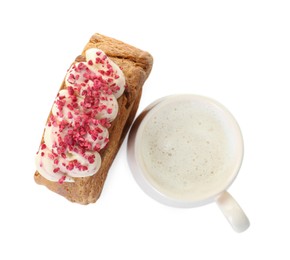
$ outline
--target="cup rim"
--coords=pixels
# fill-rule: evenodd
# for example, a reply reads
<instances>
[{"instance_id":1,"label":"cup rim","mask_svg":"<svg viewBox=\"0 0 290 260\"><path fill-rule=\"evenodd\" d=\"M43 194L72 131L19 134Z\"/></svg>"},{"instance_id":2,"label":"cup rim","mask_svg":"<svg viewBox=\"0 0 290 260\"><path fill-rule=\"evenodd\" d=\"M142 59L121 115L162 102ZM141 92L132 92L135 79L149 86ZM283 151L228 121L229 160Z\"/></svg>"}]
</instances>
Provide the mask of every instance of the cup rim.
<instances>
[{"instance_id":1,"label":"cup rim","mask_svg":"<svg viewBox=\"0 0 290 260\"><path fill-rule=\"evenodd\" d=\"M230 111L221 103L211 98L204 96L192 94L177 94L175 95L165 96L149 104L137 118L134 122L131 128L128 139L127 159L133 176L136 181L144 192L151 197L161 203L169 206L180 207L194 207L203 205L214 201L221 193L229 188L237 176L239 172L242 163L244 152L244 145L241 130L236 120ZM197 100L213 105L224 112L234 129L239 152L239 158L236 158L235 163L233 168L233 172L227 182L226 182L204 199L198 200L182 200L171 197L163 193L151 183L148 177L146 177L146 170L144 166L141 162L141 153L137 152L140 150L140 143L139 141L146 125L153 114L163 107L173 102L181 101L190 100L188 101Z\"/></svg>"}]
</instances>

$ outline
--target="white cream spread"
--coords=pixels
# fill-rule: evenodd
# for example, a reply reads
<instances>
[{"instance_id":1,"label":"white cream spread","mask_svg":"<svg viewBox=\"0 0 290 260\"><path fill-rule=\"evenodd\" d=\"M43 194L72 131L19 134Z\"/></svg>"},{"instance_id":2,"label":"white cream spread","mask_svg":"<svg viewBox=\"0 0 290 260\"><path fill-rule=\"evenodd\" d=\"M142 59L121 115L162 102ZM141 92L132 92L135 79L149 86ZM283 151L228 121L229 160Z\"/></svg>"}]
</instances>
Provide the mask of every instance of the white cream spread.
<instances>
[{"instance_id":1,"label":"white cream spread","mask_svg":"<svg viewBox=\"0 0 290 260\"><path fill-rule=\"evenodd\" d=\"M59 91L52 108L52 113L47 123L44 134L44 142L42 143L36 156L36 167L38 172L45 178L51 181L66 182L74 182L73 178L92 176L98 171L101 165L101 157L99 152L104 149L109 141L109 134L108 129L111 123L116 117L118 113L118 104L117 99L123 94L125 87L125 78L122 70L99 49L95 48L91 48L86 51L86 62L75 62L68 71L65 78L65 88Z\"/></svg>"}]
</instances>

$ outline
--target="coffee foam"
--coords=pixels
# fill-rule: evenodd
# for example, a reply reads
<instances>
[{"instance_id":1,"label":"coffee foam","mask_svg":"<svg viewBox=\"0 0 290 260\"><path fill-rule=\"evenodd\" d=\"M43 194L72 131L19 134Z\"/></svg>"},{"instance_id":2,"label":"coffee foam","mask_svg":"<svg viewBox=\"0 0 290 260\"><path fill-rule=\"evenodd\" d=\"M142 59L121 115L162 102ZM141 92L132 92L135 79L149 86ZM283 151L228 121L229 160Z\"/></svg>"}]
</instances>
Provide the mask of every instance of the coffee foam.
<instances>
[{"instance_id":1,"label":"coffee foam","mask_svg":"<svg viewBox=\"0 0 290 260\"><path fill-rule=\"evenodd\" d=\"M235 148L236 138L233 129L232 121L228 120L228 115L225 115L225 111L214 104L204 104L202 100L184 100L170 103L157 109L149 115L140 138L141 142L139 147L143 166L146 172L145 174L150 183L165 195L178 200L186 200L190 201L201 200L213 195L219 189L224 189L223 185L229 183L229 179L233 176L233 168L235 167L236 155Z\"/></svg>"}]
</instances>

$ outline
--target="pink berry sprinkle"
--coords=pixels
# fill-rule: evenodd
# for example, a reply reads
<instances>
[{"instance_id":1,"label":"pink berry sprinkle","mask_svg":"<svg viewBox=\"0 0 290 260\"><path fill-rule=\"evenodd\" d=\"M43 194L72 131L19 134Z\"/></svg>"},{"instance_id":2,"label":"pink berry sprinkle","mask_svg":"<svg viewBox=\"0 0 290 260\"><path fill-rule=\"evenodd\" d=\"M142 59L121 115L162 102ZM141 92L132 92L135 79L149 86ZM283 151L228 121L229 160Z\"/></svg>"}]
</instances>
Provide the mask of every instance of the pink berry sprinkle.
<instances>
[{"instance_id":1,"label":"pink berry sprinkle","mask_svg":"<svg viewBox=\"0 0 290 260\"><path fill-rule=\"evenodd\" d=\"M70 74L67 81L71 84L74 84L75 82L75 76L72 74Z\"/></svg>"},{"instance_id":2,"label":"pink berry sprinkle","mask_svg":"<svg viewBox=\"0 0 290 260\"><path fill-rule=\"evenodd\" d=\"M54 159L54 164L58 165L59 161L58 159Z\"/></svg>"},{"instance_id":3,"label":"pink berry sprinkle","mask_svg":"<svg viewBox=\"0 0 290 260\"><path fill-rule=\"evenodd\" d=\"M72 87L70 86L67 88L69 95L73 96L71 95L74 95L74 91Z\"/></svg>"},{"instance_id":4,"label":"pink berry sprinkle","mask_svg":"<svg viewBox=\"0 0 290 260\"><path fill-rule=\"evenodd\" d=\"M73 162L69 162L69 164L65 167L70 171L74 169L74 163Z\"/></svg>"},{"instance_id":5,"label":"pink berry sprinkle","mask_svg":"<svg viewBox=\"0 0 290 260\"><path fill-rule=\"evenodd\" d=\"M88 167L86 166L82 166L82 171L87 171L88 169Z\"/></svg>"},{"instance_id":6,"label":"pink berry sprinkle","mask_svg":"<svg viewBox=\"0 0 290 260\"><path fill-rule=\"evenodd\" d=\"M99 143L97 143L94 148L95 151L99 152L101 147Z\"/></svg>"},{"instance_id":7,"label":"pink berry sprinkle","mask_svg":"<svg viewBox=\"0 0 290 260\"><path fill-rule=\"evenodd\" d=\"M71 119L73 118L73 116L71 112L69 110L68 114L68 118Z\"/></svg>"},{"instance_id":8,"label":"pink berry sprinkle","mask_svg":"<svg viewBox=\"0 0 290 260\"><path fill-rule=\"evenodd\" d=\"M54 169L53 172L55 173L59 172L60 168L58 167Z\"/></svg>"},{"instance_id":9,"label":"pink berry sprinkle","mask_svg":"<svg viewBox=\"0 0 290 260\"><path fill-rule=\"evenodd\" d=\"M92 155L88 157L88 160L90 164L94 163L95 161L95 155Z\"/></svg>"},{"instance_id":10,"label":"pink berry sprinkle","mask_svg":"<svg viewBox=\"0 0 290 260\"><path fill-rule=\"evenodd\" d=\"M65 182L66 176L65 175L61 177L58 181L59 184L63 184L64 180Z\"/></svg>"}]
</instances>

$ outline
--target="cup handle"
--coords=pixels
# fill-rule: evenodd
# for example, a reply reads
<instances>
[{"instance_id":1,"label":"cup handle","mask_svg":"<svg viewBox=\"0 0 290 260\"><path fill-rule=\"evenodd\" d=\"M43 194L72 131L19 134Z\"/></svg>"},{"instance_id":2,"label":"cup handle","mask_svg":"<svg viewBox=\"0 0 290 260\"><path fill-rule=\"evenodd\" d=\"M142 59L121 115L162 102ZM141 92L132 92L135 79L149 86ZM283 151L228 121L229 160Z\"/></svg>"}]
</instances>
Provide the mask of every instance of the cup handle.
<instances>
[{"instance_id":1,"label":"cup handle","mask_svg":"<svg viewBox=\"0 0 290 260\"><path fill-rule=\"evenodd\" d=\"M216 202L220 209L223 213L226 218L236 232L242 232L246 230L250 225L249 219L248 219L246 215L242 209L233 197L226 191L224 191L216 198Z\"/></svg>"}]
</instances>

